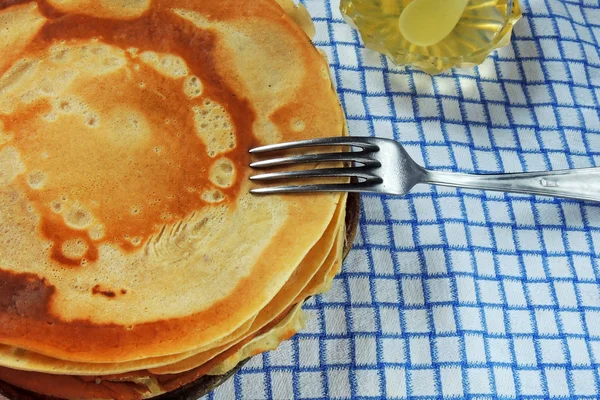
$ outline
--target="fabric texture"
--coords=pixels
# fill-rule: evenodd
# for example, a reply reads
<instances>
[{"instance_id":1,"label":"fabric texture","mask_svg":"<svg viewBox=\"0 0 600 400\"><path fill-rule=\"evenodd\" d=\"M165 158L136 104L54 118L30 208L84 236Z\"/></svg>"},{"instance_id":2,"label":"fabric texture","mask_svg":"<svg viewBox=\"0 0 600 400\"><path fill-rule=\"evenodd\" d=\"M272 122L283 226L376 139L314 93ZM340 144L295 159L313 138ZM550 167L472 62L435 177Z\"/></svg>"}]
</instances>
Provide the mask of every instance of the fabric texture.
<instances>
[{"instance_id":1,"label":"fabric texture","mask_svg":"<svg viewBox=\"0 0 600 400\"><path fill-rule=\"evenodd\" d=\"M403 197L364 196L359 237L331 291L307 303L308 327L277 350L254 358L245 368L206 399L316 399L475 398L480 399L555 398L597 399L600 392L600 206L590 203L520 195L439 188L424 186ZM490 173L600 166L600 2L596 0L522 0L524 17L517 25L511 46L497 51L477 69L456 70L434 77L415 70L395 67L381 56L362 47L358 34L342 20L337 0L305 0L317 28L316 44L329 55L333 78L348 116L350 134L399 139L419 163L435 170Z\"/></svg>"}]
</instances>

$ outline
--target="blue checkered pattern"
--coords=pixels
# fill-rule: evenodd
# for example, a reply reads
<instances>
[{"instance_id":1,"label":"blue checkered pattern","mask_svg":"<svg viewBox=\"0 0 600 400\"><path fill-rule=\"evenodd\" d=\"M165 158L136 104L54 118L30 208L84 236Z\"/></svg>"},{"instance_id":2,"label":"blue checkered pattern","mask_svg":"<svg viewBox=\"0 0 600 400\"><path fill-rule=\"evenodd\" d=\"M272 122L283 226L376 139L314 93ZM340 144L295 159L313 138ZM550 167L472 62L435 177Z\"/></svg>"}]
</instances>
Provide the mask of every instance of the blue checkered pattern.
<instances>
[{"instance_id":1,"label":"blue checkered pattern","mask_svg":"<svg viewBox=\"0 0 600 400\"><path fill-rule=\"evenodd\" d=\"M550 198L424 187L405 197L364 196L359 238L331 292L310 301L305 308L310 320L306 329L277 350L255 358L238 374L207 399L435 398L527 399L556 398L597 399L600 392L600 206ZM382 57L362 47L358 34L342 21L337 0L305 0L317 26L316 44L329 55L332 74L348 117L351 134L393 138L402 142L417 161L432 169L488 173L600 166L600 2L596 0L523 0L524 18L517 26L512 45L495 53L479 68L452 71L433 78L421 72L395 67Z\"/></svg>"}]
</instances>

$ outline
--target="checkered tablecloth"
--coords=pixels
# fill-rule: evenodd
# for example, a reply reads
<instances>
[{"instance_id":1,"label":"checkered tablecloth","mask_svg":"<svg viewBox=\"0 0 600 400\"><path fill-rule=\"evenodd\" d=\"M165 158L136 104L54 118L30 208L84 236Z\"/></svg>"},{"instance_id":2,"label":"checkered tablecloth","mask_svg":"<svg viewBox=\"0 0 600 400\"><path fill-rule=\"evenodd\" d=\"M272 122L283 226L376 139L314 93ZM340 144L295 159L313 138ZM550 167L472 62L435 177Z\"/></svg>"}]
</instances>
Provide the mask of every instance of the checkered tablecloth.
<instances>
[{"instance_id":1,"label":"checkered tablecloth","mask_svg":"<svg viewBox=\"0 0 600 400\"><path fill-rule=\"evenodd\" d=\"M478 398L600 398L600 205L539 197L422 187L405 197L364 196L359 238L331 292L310 301L305 308L310 321L302 332L275 351L254 358L242 371L207 398L212 399ZM337 0L306 0L317 27L316 44L329 55L333 77L348 117L351 135L372 135L400 140L420 163L432 169L486 173L600 166L600 2L596 0L523 0L524 19L517 25L512 45L495 53L479 68L453 71L433 78L423 73L396 67L379 55L363 48L356 32L342 21Z\"/></svg>"}]
</instances>

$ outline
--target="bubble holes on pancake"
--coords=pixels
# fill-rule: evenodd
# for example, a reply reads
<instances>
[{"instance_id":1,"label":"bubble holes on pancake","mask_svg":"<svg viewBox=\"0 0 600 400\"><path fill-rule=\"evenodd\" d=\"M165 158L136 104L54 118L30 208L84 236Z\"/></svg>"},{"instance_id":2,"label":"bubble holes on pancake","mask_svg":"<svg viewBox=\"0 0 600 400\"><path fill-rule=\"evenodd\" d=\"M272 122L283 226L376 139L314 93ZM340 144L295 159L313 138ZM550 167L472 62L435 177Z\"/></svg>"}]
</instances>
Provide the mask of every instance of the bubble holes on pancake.
<instances>
[{"instance_id":1,"label":"bubble holes on pancake","mask_svg":"<svg viewBox=\"0 0 600 400\"><path fill-rule=\"evenodd\" d=\"M135 46L113 45L95 37L46 41L41 34L31 44L31 52L11 63L7 70L0 71L0 185L17 184L24 188L40 217L39 231L51 242L50 251L53 260L65 265L80 266L97 260L99 247L104 241L131 252L138 249L163 226L173 223L210 204L223 202L237 189L236 170L239 160L222 157L237 148L236 122L225 106L208 91L198 71L176 55L149 50L141 51ZM110 175L101 175L99 171L105 171L110 165ZM147 171L146 176L135 174L138 169Z\"/></svg>"}]
</instances>

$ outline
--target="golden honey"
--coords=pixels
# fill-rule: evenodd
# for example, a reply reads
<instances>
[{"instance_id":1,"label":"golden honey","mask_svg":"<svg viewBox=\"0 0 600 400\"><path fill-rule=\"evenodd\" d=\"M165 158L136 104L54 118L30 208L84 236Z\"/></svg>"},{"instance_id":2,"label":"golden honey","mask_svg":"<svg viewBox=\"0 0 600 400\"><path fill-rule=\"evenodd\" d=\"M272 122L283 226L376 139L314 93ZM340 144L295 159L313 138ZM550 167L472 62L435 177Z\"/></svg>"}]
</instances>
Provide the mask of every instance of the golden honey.
<instances>
[{"instance_id":1,"label":"golden honey","mask_svg":"<svg viewBox=\"0 0 600 400\"><path fill-rule=\"evenodd\" d=\"M518 0L341 0L341 10L350 24L359 30L366 47L385 54L395 63L401 65L412 65L431 74L439 73L449 68L479 65L493 50L509 44L513 26L522 16Z\"/></svg>"}]
</instances>

